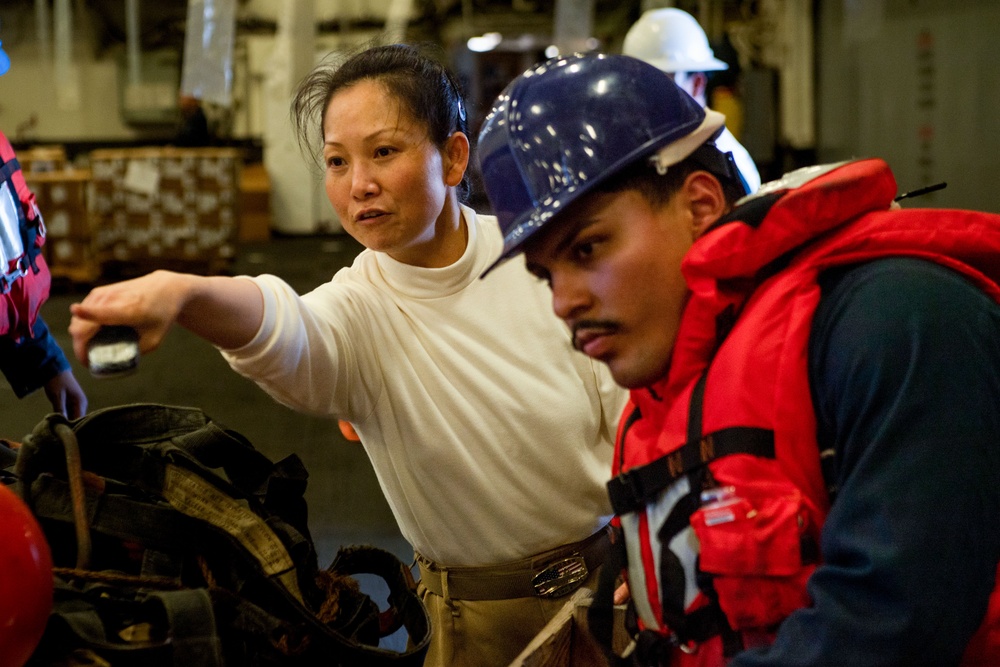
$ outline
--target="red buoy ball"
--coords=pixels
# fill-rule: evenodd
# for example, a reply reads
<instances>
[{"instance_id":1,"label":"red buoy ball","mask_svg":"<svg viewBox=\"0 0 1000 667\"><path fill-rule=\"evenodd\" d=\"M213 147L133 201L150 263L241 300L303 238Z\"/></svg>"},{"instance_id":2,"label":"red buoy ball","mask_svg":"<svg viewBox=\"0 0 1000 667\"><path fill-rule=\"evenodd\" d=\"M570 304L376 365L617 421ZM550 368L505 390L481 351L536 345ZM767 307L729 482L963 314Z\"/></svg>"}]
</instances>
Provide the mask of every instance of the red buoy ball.
<instances>
[{"instance_id":1,"label":"red buoy ball","mask_svg":"<svg viewBox=\"0 0 1000 667\"><path fill-rule=\"evenodd\" d=\"M0 584L0 655L5 666L22 667L32 655L44 632L53 604L53 581L51 551L39 524L25 503L5 485L0 484Z\"/></svg>"}]
</instances>

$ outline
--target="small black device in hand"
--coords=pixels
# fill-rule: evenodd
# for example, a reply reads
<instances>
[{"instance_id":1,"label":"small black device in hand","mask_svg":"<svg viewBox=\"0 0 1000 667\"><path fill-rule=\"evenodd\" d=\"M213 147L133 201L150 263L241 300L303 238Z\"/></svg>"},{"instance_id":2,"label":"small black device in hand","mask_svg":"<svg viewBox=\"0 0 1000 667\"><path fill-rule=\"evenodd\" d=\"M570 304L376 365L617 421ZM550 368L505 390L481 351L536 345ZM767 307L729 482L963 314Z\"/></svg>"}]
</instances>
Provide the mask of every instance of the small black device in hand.
<instances>
[{"instance_id":1,"label":"small black device in hand","mask_svg":"<svg viewBox=\"0 0 1000 667\"><path fill-rule=\"evenodd\" d=\"M121 325L102 326L88 344L88 365L93 376L102 378L120 376L134 371L138 365L139 353L138 333L133 327Z\"/></svg>"}]
</instances>

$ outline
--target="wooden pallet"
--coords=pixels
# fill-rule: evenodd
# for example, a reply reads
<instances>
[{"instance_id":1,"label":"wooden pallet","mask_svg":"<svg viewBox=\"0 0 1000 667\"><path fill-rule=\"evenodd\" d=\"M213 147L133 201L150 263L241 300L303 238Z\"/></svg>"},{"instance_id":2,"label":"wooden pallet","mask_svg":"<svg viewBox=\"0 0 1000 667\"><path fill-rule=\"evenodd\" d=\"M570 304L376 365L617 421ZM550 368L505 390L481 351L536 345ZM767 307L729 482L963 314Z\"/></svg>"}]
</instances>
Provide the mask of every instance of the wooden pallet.
<instances>
[{"instance_id":1,"label":"wooden pallet","mask_svg":"<svg viewBox=\"0 0 1000 667\"><path fill-rule=\"evenodd\" d=\"M92 287L100 282L101 274L100 266L94 263L87 265L63 266L59 265L49 267L52 283L51 291L56 292L75 291Z\"/></svg>"}]
</instances>

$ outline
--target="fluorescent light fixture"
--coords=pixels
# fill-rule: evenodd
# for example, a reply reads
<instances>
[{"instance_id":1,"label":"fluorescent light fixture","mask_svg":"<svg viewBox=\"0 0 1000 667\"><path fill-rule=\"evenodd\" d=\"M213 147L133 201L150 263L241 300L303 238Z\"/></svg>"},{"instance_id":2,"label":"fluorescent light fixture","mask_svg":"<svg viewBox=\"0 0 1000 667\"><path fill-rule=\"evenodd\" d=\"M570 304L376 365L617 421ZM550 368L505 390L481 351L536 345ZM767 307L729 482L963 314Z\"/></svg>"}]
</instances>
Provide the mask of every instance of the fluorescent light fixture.
<instances>
[{"instance_id":1,"label":"fluorescent light fixture","mask_svg":"<svg viewBox=\"0 0 1000 667\"><path fill-rule=\"evenodd\" d=\"M467 42L467 47L474 52L486 52L494 49L502 42L502 35L498 32L491 32L478 36L469 38Z\"/></svg>"}]
</instances>

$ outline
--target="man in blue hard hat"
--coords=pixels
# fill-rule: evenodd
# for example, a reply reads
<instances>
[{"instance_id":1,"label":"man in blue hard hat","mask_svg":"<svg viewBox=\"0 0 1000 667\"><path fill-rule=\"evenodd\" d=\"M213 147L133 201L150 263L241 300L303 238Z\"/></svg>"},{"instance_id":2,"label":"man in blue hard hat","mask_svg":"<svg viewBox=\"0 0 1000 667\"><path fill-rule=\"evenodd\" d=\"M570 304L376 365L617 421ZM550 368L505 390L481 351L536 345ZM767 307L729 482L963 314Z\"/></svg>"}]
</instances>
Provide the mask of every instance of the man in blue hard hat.
<instances>
[{"instance_id":1,"label":"man in blue hard hat","mask_svg":"<svg viewBox=\"0 0 1000 667\"><path fill-rule=\"evenodd\" d=\"M42 387L54 410L72 419L83 416L87 409L87 398L75 377L66 356L50 332L39 312L49 293L50 275L41 250L46 230L33 195L27 186L12 147L6 136L0 131L0 368L19 399ZM0 75L6 74L10 66L10 60L0 41Z\"/></svg>"},{"instance_id":2,"label":"man in blue hard hat","mask_svg":"<svg viewBox=\"0 0 1000 667\"><path fill-rule=\"evenodd\" d=\"M704 109L657 68L628 56L592 54L559 58L534 67L508 85L483 123L478 144L484 185L505 237L501 261L523 252L528 270L550 285L554 311L569 326L576 349L607 364L615 380L632 391L619 428L610 495L621 530L626 576L636 617L632 664L694 667L805 665L1000 665L1000 527L1000 268L1000 216L970 211L899 208L894 177L885 161L869 159L798 169L746 198L730 157L714 144L723 125L720 115ZM590 630L607 639L600 612L609 608L612 580L593 602Z\"/></svg>"}]
</instances>

